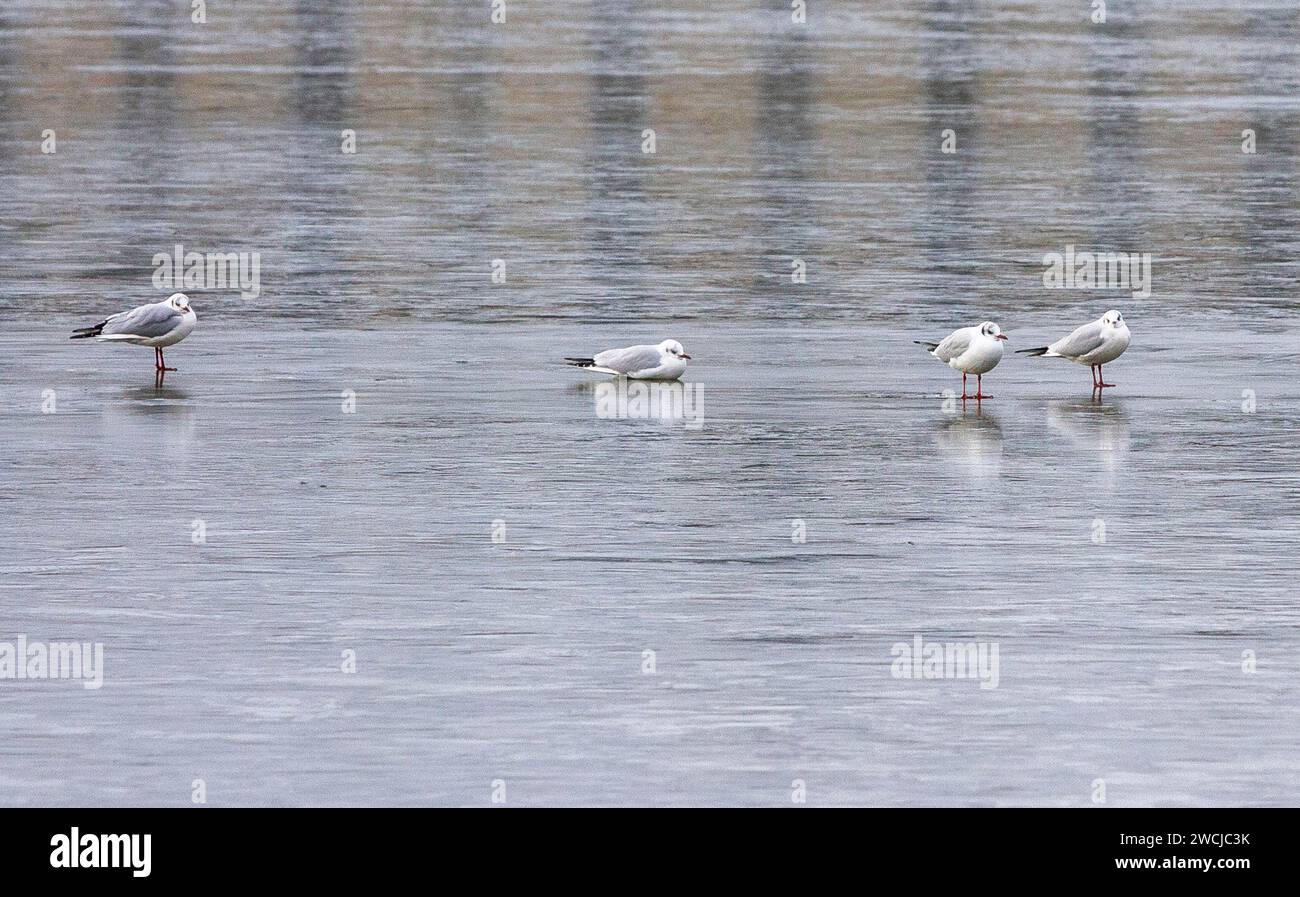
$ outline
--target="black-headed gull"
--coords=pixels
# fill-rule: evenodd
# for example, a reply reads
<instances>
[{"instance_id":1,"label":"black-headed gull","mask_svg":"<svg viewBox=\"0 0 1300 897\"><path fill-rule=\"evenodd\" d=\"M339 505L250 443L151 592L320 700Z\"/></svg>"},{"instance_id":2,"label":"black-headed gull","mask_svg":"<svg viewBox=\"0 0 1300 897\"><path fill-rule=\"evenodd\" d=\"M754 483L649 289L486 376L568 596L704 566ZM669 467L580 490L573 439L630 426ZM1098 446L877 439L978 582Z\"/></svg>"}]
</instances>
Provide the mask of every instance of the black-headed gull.
<instances>
[{"instance_id":1,"label":"black-headed gull","mask_svg":"<svg viewBox=\"0 0 1300 897\"><path fill-rule=\"evenodd\" d=\"M930 354L963 374L963 399L971 398L980 399L989 397L982 394L982 374L991 371L1001 360L1003 353L1002 342L1007 339L996 323L987 321L979 325L958 329L938 343L923 341L914 341L930 350ZM977 375L977 394L968 397L966 382L968 374Z\"/></svg>"},{"instance_id":2,"label":"black-headed gull","mask_svg":"<svg viewBox=\"0 0 1300 897\"><path fill-rule=\"evenodd\" d=\"M653 380L676 380L686 371L686 360L690 358L679 341L668 339L657 345L639 345L626 348L603 351L592 357L565 357L566 364L589 370L636 379Z\"/></svg>"},{"instance_id":3,"label":"black-headed gull","mask_svg":"<svg viewBox=\"0 0 1300 897\"><path fill-rule=\"evenodd\" d=\"M178 292L173 294L165 301L143 305L111 316L92 327L75 330L71 339L97 338L101 340L126 342L155 348L156 372L176 370L165 366L162 348L182 341L195 328L196 316L186 295Z\"/></svg>"},{"instance_id":4,"label":"black-headed gull","mask_svg":"<svg viewBox=\"0 0 1300 897\"><path fill-rule=\"evenodd\" d=\"M1121 356L1130 344L1130 332L1119 310L1110 310L1099 319L1076 329L1067 336L1048 346L1017 351L1031 356L1062 357L1080 364L1088 365L1092 368L1094 392L1113 385L1104 382L1101 367Z\"/></svg>"}]
</instances>

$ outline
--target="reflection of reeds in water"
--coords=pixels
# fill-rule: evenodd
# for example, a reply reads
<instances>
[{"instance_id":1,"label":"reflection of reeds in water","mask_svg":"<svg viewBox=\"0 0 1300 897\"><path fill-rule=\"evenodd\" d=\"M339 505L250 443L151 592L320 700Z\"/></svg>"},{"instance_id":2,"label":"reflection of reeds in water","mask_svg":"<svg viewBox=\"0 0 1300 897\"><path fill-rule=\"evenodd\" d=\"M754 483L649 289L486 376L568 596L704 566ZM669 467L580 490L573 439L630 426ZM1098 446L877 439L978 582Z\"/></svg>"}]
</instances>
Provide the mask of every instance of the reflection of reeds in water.
<instances>
[{"instance_id":1,"label":"reflection of reeds in water","mask_svg":"<svg viewBox=\"0 0 1300 897\"><path fill-rule=\"evenodd\" d=\"M378 305L437 314L542 315L559 307L641 314L645 297L673 288L678 313L776 319L821 310L855 316L896 306L901 290L949 309L1014 300L1017 309L1053 306L1064 298L1036 288L1043 251L1070 243L1174 259L1195 303L1239 302L1241 291L1281 307L1289 287L1284 265L1297 224L1296 111L1282 102L1296 58L1297 19L1264 6L1227 16L1189 9L1174 30L1162 28L1158 11L1112 7L1106 26L1065 25L1040 2L1012 9L930 0L875 17L832 20L813 10L806 26L789 25L788 6L769 0L770 28L692 0L665 14L646 4L594 4L589 15L525 13L496 28L467 0L447 5L337 0L269 2L199 27L159 0L112 6L68 5L56 31L38 26L46 10L33 0L11 0L0 14L0 129L40 134L41 122L75 122L76 154L46 159L16 153L0 194L14 227L3 262L7 279L54 308L39 277L60 257L119 286L143 280L151 251L182 240L203 248L274 251L284 290L278 305L364 318ZM510 257L509 288L483 292L488 261ZM1244 156L1235 141L1246 126L1258 132L1259 153ZM340 130L356 129L358 153L339 152ZM658 132L658 154L639 151L647 127ZM807 285L790 280L795 258L808 264ZM1070 52L1053 52L1060 27L1068 28ZM1206 52L1189 58L1182 50L1191 38ZM946 130L954 133L956 152L940 150ZM1018 65L1004 64L1011 39Z\"/></svg>"}]
</instances>

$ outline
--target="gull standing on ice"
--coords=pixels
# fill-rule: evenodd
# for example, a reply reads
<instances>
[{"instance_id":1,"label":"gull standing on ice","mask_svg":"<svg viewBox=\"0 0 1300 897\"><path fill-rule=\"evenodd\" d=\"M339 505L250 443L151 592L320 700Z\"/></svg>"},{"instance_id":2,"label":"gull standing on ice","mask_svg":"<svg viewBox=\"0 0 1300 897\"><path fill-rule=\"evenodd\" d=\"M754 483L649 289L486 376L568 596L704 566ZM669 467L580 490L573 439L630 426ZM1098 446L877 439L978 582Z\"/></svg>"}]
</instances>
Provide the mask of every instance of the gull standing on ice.
<instances>
[{"instance_id":1,"label":"gull standing on ice","mask_svg":"<svg viewBox=\"0 0 1300 897\"><path fill-rule=\"evenodd\" d=\"M677 380L686 370L686 360L690 358L679 341L668 339L657 345L639 345L621 349L613 349L600 352L593 357L566 357L565 362L570 365L589 370L636 379L649 380Z\"/></svg>"},{"instance_id":2,"label":"gull standing on ice","mask_svg":"<svg viewBox=\"0 0 1300 897\"><path fill-rule=\"evenodd\" d=\"M96 338L100 340L125 342L155 348L155 368L158 373L176 370L165 366L162 348L177 343L189 335L196 325L196 315L190 306L187 295L178 292L161 302L142 305L131 310L113 315L91 327L75 330L71 339Z\"/></svg>"},{"instance_id":3,"label":"gull standing on ice","mask_svg":"<svg viewBox=\"0 0 1300 897\"><path fill-rule=\"evenodd\" d=\"M963 374L963 399L972 398L979 399L992 397L982 395L982 374L991 371L1001 360L1003 353L1002 342L1008 339L1001 332L999 326L993 322L985 322L980 325L958 329L940 342L914 341L930 350L930 354ZM970 374L977 375L977 393L973 396L967 396L966 378Z\"/></svg>"},{"instance_id":4,"label":"gull standing on ice","mask_svg":"<svg viewBox=\"0 0 1300 897\"><path fill-rule=\"evenodd\" d=\"M1067 336L1047 346L1018 351L1032 356L1063 357L1078 363L1092 367L1094 392L1115 385L1104 382L1101 369L1103 364L1113 361L1123 354L1130 343L1130 332L1119 310L1110 310L1099 319L1076 329Z\"/></svg>"}]
</instances>

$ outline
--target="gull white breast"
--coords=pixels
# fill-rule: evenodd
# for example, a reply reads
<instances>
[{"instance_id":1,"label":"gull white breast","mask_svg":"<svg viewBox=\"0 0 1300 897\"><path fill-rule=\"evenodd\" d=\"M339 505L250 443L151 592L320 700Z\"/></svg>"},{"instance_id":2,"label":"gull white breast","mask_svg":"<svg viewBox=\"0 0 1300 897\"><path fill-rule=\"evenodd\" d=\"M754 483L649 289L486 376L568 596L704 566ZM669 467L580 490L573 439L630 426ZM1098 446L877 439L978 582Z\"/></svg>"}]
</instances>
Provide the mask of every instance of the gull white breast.
<instances>
[{"instance_id":1,"label":"gull white breast","mask_svg":"<svg viewBox=\"0 0 1300 897\"><path fill-rule=\"evenodd\" d=\"M162 349L180 342L195 328L197 317L184 293L174 293L165 301L142 305L128 311L117 313L90 327L74 330L71 339L95 338L101 341L122 342L155 348L155 369L159 374L176 369L166 367Z\"/></svg>"},{"instance_id":2,"label":"gull white breast","mask_svg":"<svg viewBox=\"0 0 1300 897\"><path fill-rule=\"evenodd\" d=\"M989 320L979 325L958 329L938 343L918 340L914 342L929 349L932 356L962 373L963 399L973 398L979 400L991 397L982 393L982 375L996 367L1003 357L1003 342L1008 339L1001 331L999 325ZM972 374L977 375L977 393L972 396L967 394L967 377Z\"/></svg>"},{"instance_id":3,"label":"gull white breast","mask_svg":"<svg viewBox=\"0 0 1300 897\"><path fill-rule=\"evenodd\" d=\"M1092 369L1094 393L1115 384L1105 383L1102 374L1102 365L1116 360L1128 348L1131 338L1127 324L1118 310L1110 310L1097 320L1078 327L1068 335L1047 346L1018 351L1033 357L1061 357L1080 364L1088 365Z\"/></svg>"}]
</instances>

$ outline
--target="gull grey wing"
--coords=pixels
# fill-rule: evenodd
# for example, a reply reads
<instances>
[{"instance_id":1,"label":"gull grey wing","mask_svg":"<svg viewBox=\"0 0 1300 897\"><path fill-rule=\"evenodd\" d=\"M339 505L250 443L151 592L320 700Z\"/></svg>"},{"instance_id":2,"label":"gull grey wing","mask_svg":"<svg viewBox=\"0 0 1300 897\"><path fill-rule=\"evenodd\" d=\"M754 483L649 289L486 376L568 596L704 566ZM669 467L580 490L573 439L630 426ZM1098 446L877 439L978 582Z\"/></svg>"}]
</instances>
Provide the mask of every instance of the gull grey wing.
<instances>
[{"instance_id":1,"label":"gull grey wing","mask_svg":"<svg viewBox=\"0 0 1300 897\"><path fill-rule=\"evenodd\" d=\"M934 353L935 357L946 362L964 353L970 346L972 335L970 328L964 328L954 332L940 342Z\"/></svg>"},{"instance_id":2,"label":"gull grey wing","mask_svg":"<svg viewBox=\"0 0 1300 897\"><path fill-rule=\"evenodd\" d=\"M623 374L627 374L659 367L661 360L659 349L655 346L642 345L621 349L607 350L597 354L594 358L595 364Z\"/></svg>"},{"instance_id":3,"label":"gull grey wing","mask_svg":"<svg viewBox=\"0 0 1300 897\"><path fill-rule=\"evenodd\" d=\"M1092 322L1078 328L1067 336L1049 346L1049 351L1068 358L1073 358L1085 355L1101 346L1104 341L1102 334L1102 326L1100 322Z\"/></svg>"},{"instance_id":4,"label":"gull grey wing","mask_svg":"<svg viewBox=\"0 0 1300 897\"><path fill-rule=\"evenodd\" d=\"M181 324L184 315L164 302L142 306L110 318L105 322L100 335L126 335L147 338L154 338L164 336Z\"/></svg>"}]
</instances>

